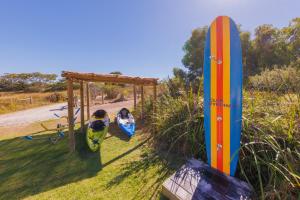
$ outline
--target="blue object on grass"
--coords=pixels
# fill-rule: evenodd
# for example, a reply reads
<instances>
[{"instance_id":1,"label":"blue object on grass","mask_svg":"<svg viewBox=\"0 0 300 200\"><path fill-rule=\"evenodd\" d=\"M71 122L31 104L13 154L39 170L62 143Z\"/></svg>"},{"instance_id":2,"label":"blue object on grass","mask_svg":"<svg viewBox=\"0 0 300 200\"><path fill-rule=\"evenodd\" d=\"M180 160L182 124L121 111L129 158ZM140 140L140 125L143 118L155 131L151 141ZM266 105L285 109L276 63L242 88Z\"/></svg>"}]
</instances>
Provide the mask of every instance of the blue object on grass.
<instances>
[{"instance_id":1,"label":"blue object on grass","mask_svg":"<svg viewBox=\"0 0 300 200\"><path fill-rule=\"evenodd\" d=\"M120 122L119 127L125 134L126 134L130 137L134 135L135 131L135 123L121 124Z\"/></svg>"},{"instance_id":2,"label":"blue object on grass","mask_svg":"<svg viewBox=\"0 0 300 200\"><path fill-rule=\"evenodd\" d=\"M64 138L64 132L63 131L59 131L58 134L58 136L62 138L63 136Z\"/></svg>"},{"instance_id":3,"label":"blue object on grass","mask_svg":"<svg viewBox=\"0 0 300 200\"><path fill-rule=\"evenodd\" d=\"M134 118L127 108L123 108L118 112L117 117L117 123L119 127L124 133L130 137L132 137L135 133L135 128L136 126Z\"/></svg>"},{"instance_id":4,"label":"blue object on grass","mask_svg":"<svg viewBox=\"0 0 300 200\"><path fill-rule=\"evenodd\" d=\"M27 140L32 140L34 138L31 136L24 136L23 138Z\"/></svg>"}]
</instances>

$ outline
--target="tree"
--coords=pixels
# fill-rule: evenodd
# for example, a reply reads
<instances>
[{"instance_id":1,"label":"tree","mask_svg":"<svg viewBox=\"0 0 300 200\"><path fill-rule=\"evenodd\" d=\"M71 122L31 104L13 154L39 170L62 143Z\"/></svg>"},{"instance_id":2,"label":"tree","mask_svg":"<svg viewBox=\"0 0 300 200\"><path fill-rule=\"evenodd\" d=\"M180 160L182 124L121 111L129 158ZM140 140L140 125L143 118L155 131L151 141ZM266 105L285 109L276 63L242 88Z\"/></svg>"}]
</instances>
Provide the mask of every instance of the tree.
<instances>
[{"instance_id":1,"label":"tree","mask_svg":"<svg viewBox=\"0 0 300 200\"><path fill-rule=\"evenodd\" d=\"M275 65L279 68L290 65L290 64L299 68L300 58L300 18L294 18L287 27L280 29L267 24L259 26L255 29L254 39L251 39L250 33L242 31L240 24L238 27L240 34L242 49L242 55L244 70L244 76L246 77L258 74L266 68L272 69ZM184 55L182 62L187 69L186 76L186 82L189 84L196 84L198 79L202 76L204 58L203 58L205 43L205 39L208 28L204 27L193 30L190 38L185 43L183 47ZM173 72L175 76L183 76L183 71L174 68Z\"/></svg>"},{"instance_id":2,"label":"tree","mask_svg":"<svg viewBox=\"0 0 300 200\"><path fill-rule=\"evenodd\" d=\"M260 70L258 66L257 58L255 53L255 49L253 43L252 39L251 41L251 36L250 32L246 31L240 31L240 37L242 49L242 53L243 69L243 73L244 77L247 77L256 74L260 72Z\"/></svg>"},{"instance_id":3,"label":"tree","mask_svg":"<svg viewBox=\"0 0 300 200\"><path fill-rule=\"evenodd\" d=\"M284 38L287 44L288 52L289 50L291 62L296 62L300 57L300 18L295 18L290 22L289 26L282 29L282 34L284 34L285 38Z\"/></svg>"},{"instance_id":4,"label":"tree","mask_svg":"<svg viewBox=\"0 0 300 200\"><path fill-rule=\"evenodd\" d=\"M110 74L121 75L123 74L119 71L112 71L114 72L110 72Z\"/></svg>"},{"instance_id":5,"label":"tree","mask_svg":"<svg viewBox=\"0 0 300 200\"><path fill-rule=\"evenodd\" d=\"M183 65L188 69L188 78L190 81L194 80L197 76L201 76L203 72L204 56L204 54L205 40L208 28L206 25L205 27L196 29L192 31L192 35L191 36L186 42L184 45L183 50L185 54L182 60Z\"/></svg>"},{"instance_id":6,"label":"tree","mask_svg":"<svg viewBox=\"0 0 300 200\"><path fill-rule=\"evenodd\" d=\"M175 67L173 69L173 75L177 78L178 78L182 80L186 80L187 76L187 73L183 70L179 68Z\"/></svg>"},{"instance_id":7,"label":"tree","mask_svg":"<svg viewBox=\"0 0 300 200\"><path fill-rule=\"evenodd\" d=\"M16 74L18 73L5 74L1 76L0 77L0 91L31 91L29 92L36 91L41 91L45 90L48 85L55 82L58 75L54 74L44 74L37 72L33 73L22 73Z\"/></svg>"},{"instance_id":8,"label":"tree","mask_svg":"<svg viewBox=\"0 0 300 200\"><path fill-rule=\"evenodd\" d=\"M281 63L280 62L280 56L278 56L278 54L275 49L276 49L278 41L278 34L280 34L279 30L275 28L271 25L261 25L255 29L255 33L254 46L257 59L257 63L260 68L262 69L266 68L270 68L275 65L278 64L283 64Z\"/></svg>"},{"instance_id":9,"label":"tree","mask_svg":"<svg viewBox=\"0 0 300 200\"><path fill-rule=\"evenodd\" d=\"M125 84L120 83L122 84L112 83L105 83L105 85L117 85L123 87L125 87ZM110 72L110 74L117 75L121 75L123 74L119 71L112 71L114 72Z\"/></svg>"}]
</instances>

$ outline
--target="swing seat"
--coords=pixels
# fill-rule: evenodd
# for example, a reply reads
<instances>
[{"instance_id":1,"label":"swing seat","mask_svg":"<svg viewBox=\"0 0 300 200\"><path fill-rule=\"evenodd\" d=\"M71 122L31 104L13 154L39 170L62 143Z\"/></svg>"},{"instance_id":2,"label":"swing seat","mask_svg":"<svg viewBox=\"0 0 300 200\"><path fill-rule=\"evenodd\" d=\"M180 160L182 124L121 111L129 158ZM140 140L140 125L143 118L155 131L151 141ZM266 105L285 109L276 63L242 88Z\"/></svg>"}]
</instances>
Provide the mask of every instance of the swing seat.
<instances>
[{"instance_id":1,"label":"swing seat","mask_svg":"<svg viewBox=\"0 0 300 200\"><path fill-rule=\"evenodd\" d=\"M100 147L101 144L106 136L108 132L109 122L109 118L107 115L106 111L102 110L97 110L92 116L93 118L91 122L89 124L86 133L86 141L89 148L92 152L96 152Z\"/></svg>"}]
</instances>

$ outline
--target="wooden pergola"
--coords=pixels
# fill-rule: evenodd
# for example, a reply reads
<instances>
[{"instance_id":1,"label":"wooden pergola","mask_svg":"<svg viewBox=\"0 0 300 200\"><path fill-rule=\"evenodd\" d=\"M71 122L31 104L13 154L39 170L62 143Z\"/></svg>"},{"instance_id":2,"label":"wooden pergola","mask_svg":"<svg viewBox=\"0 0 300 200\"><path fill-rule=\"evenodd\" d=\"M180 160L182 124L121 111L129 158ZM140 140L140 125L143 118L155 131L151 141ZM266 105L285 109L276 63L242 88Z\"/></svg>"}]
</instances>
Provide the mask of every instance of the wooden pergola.
<instances>
[{"instance_id":1,"label":"wooden pergola","mask_svg":"<svg viewBox=\"0 0 300 200\"><path fill-rule=\"evenodd\" d=\"M79 73L75 72L63 71L61 76L67 79L67 84L68 106L68 117L69 139L69 146L70 152L75 152L75 147L74 124L75 124L74 117L74 105L73 82L80 82L80 109L81 115L80 119L81 123L81 130L83 133L85 124L84 115L84 83L86 86L86 95L87 115L88 121L90 118L90 101L89 82L97 82L112 83L131 84L133 85L134 101L134 109L136 109L137 105L136 91L136 87L139 86L141 87L141 118L143 118L144 106L144 86L153 86L153 112L156 113L156 103L158 78L147 78L124 76L123 75L107 74L109 75L90 73Z\"/></svg>"}]
</instances>

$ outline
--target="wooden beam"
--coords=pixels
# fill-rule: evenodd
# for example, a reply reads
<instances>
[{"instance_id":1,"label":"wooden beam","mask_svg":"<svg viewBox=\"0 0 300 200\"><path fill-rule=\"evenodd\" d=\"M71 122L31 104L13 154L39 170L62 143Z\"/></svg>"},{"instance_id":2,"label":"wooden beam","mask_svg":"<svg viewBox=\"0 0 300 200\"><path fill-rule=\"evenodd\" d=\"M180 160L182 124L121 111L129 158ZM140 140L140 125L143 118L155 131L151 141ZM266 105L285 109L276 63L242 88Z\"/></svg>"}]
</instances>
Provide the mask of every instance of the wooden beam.
<instances>
[{"instance_id":1,"label":"wooden beam","mask_svg":"<svg viewBox=\"0 0 300 200\"><path fill-rule=\"evenodd\" d=\"M89 83L86 83L86 93L87 107L87 119L90 120L90 96L89 87Z\"/></svg>"},{"instance_id":2,"label":"wooden beam","mask_svg":"<svg viewBox=\"0 0 300 200\"><path fill-rule=\"evenodd\" d=\"M83 73L71 72L63 71L62 73L62 77L63 77L75 80L73 81L79 80L97 82L117 83L118 83L147 85L151 85L156 84L158 79L154 78L150 78L132 77L120 75L115 75L111 74L107 75L101 74L87 73Z\"/></svg>"},{"instance_id":3,"label":"wooden beam","mask_svg":"<svg viewBox=\"0 0 300 200\"><path fill-rule=\"evenodd\" d=\"M135 111L137 106L137 102L136 99L137 101L136 96L136 85L134 85L133 88L134 102L134 109Z\"/></svg>"},{"instance_id":4,"label":"wooden beam","mask_svg":"<svg viewBox=\"0 0 300 200\"><path fill-rule=\"evenodd\" d=\"M144 117L144 87L142 84L141 89L141 119L145 118Z\"/></svg>"},{"instance_id":5,"label":"wooden beam","mask_svg":"<svg viewBox=\"0 0 300 200\"><path fill-rule=\"evenodd\" d=\"M69 137L69 148L70 152L74 152L75 150L75 144L74 127L74 112L73 108L74 104L73 83L74 82L70 79L67 80L67 84L68 102L68 117Z\"/></svg>"},{"instance_id":6,"label":"wooden beam","mask_svg":"<svg viewBox=\"0 0 300 200\"><path fill-rule=\"evenodd\" d=\"M83 81L81 81L80 84L80 109L81 119L80 117L81 121L81 131L83 134L84 130L84 123L85 125L84 118L84 92Z\"/></svg>"}]
</instances>

